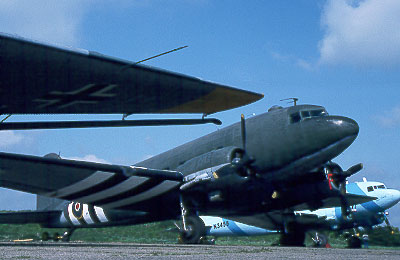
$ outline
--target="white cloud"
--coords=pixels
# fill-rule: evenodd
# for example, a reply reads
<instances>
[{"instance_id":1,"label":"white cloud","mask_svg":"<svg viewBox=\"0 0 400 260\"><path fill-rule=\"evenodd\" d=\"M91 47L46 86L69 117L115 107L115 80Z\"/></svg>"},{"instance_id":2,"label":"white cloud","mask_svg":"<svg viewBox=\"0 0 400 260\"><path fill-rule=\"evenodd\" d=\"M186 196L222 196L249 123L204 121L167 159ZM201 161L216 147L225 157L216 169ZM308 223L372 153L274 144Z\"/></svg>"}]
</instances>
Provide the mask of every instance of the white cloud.
<instances>
[{"instance_id":1,"label":"white cloud","mask_svg":"<svg viewBox=\"0 0 400 260\"><path fill-rule=\"evenodd\" d=\"M319 64L350 64L358 66L385 65L389 65L400 64L400 0L328 0L322 13L321 24L325 32L324 38L320 41L319 46L320 55Z\"/></svg>"},{"instance_id":2,"label":"white cloud","mask_svg":"<svg viewBox=\"0 0 400 260\"><path fill-rule=\"evenodd\" d=\"M27 38L66 45L76 45L79 40L79 26L83 17L87 4L90 0L42 0L38 1L26 0L0 0L0 27L2 32L19 35Z\"/></svg>"},{"instance_id":3,"label":"white cloud","mask_svg":"<svg viewBox=\"0 0 400 260\"><path fill-rule=\"evenodd\" d=\"M383 115L375 116L375 118L382 126L387 127L393 127L399 125L400 125L400 106L396 106L391 110L384 113Z\"/></svg>"},{"instance_id":4,"label":"white cloud","mask_svg":"<svg viewBox=\"0 0 400 260\"><path fill-rule=\"evenodd\" d=\"M5 148L16 145L21 144L24 139L23 135L17 134L13 131L0 131L0 148Z\"/></svg>"},{"instance_id":5,"label":"white cloud","mask_svg":"<svg viewBox=\"0 0 400 260\"><path fill-rule=\"evenodd\" d=\"M98 163L110 164L111 163L103 159L99 158L95 155L91 154L87 155L83 156L85 157L63 157L63 159L67 159L81 161L97 162Z\"/></svg>"}]
</instances>

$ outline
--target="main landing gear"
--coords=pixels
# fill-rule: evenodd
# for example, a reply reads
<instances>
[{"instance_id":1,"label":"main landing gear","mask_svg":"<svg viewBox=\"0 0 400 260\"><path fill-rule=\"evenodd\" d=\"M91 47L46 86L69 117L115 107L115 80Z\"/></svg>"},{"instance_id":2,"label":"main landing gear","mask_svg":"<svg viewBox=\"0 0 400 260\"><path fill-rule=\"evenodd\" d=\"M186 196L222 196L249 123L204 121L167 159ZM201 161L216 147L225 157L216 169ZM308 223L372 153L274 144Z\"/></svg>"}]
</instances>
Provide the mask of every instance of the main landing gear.
<instances>
[{"instance_id":1,"label":"main landing gear","mask_svg":"<svg viewBox=\"0 0 400 260\"><path fill-rule=\"evenodd\" d=\"M198 244L205 235L205 226L202 220L193 212L188 208L184 199L181 195L180 203L181 209L182 227L178 228L180 233L178 238L179 242L186 244Z\"/></svg>"},{"instance_id":2,"label":"main landing gear","mask_svg":"<svg viewBox=\"0 0 400 260\"><path fill-rule=\"evenodd\" d=\"M329 246L328 241L328 239L326 235L321 233L316 232L314 237L313 235L311 238L313 242L313 246L315 247L319 247L324 248L328 246Z\"/></svg>"},{"instance_id":3,"label":"main landing gear","mask_svg":"<svg viewBox=\"0 0 400 260\"><path fill-rule=\"evenodd\" d=\"M43 241L47 241L52 240L56 242L61 240L61 241L65 242L69 242L72 234L75 230L75 228L70 228L72 229L68 229L61 237L57 232L52 236L48 233L50 232L43 232L41 235L41 240Z\"/></svg>"}]
</instances>

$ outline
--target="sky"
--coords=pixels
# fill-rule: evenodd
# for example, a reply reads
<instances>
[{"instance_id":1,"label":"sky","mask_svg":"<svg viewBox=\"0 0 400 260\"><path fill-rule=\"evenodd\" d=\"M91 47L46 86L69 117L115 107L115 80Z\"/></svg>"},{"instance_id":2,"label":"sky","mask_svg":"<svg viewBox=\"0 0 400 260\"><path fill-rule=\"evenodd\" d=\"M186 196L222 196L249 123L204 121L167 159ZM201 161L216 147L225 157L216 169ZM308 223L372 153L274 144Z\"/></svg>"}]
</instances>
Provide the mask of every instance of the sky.
<instances>
[{"instance_id":1,"label":"sky","mask_svg":"<svg viewBox=\"0 0 400 260\"><path fill-rule=\"evenodd\" d=\"M356 120L361 128L358 138L346 151L334 160L345 169L359 162L364 163L364 169L349 181L361 181L363 176L369 180L382 181L389 187L400 189L400 155L399 151L400 143L400 0L303 0L245 1L177 0L173 1L151 0L36 0L1 0L0 5L0 31L50 43L81 48L133 61L137 61L185 45L190 47L145 63L148 65L201 78L206 80L265 94L264 99L248 106L214 114L224 122L221 127L210 125L103 129L12 131L0 132L0 151L29 154L41 156L51 152L60 153L61 157L127 165L150 157L240 120L240 113L249 116L262 113L274 105L290 106L278 100L290 97L298 97L301 104L324 105L330 114L347 116ZM36 196L0 188L0 209L34 209ZM99 115L95 116L13 116L8 121L51 119L120 119L121 115ZM391 223L400 227L400 205L389 210ZM152 115L131 115L129 119L152 117ZM199 119L198 114L188 116Z\"/></svg>"}]
</instances>

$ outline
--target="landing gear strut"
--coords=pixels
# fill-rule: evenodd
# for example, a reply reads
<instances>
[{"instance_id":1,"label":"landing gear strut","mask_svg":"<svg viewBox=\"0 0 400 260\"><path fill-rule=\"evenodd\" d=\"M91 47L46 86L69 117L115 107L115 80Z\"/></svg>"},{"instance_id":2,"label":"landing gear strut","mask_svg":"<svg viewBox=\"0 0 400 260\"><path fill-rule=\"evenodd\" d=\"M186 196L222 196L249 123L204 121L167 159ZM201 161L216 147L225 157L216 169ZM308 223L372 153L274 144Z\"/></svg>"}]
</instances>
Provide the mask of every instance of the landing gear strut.
<instances>
[{"instance_id":1,"label":"landing gear strut","mask_svg":"<svg viewBox=\"0 0 400 260\"><path fill-rule=\"evenodd\" d=\"M183 197L184 196L181 196L180 203L181 208L182 226L180 229L179 241L185 244L198 244L203 236L205 236L205 226L202 220L195 214L188 209L185 201Z\"/></svg>"},{"instance_id":2,"label":"landing gear strut","mask_svg":"<svg viewBox=\"0 0 400 260\"><path fill-rule=\"evenodd\" d=\"M72 228L70 229L65 232L64 233L61 239L61 241L65 242L69 242L70 240L70 238L72 234L75 230L75 228Z\"/></svg>"},{"instance_id":3,"label":"landing gear strut","mask_svg":"<svg viewBox=\"0 0 400 260\"><path fill-rule=\"evenodd\" d=\"M314 247L326 247L328 243L328 240L327 236L321 233L316 232L315 235L316 236L311 237L314 244Z\"/></svg>"}]
</instances>

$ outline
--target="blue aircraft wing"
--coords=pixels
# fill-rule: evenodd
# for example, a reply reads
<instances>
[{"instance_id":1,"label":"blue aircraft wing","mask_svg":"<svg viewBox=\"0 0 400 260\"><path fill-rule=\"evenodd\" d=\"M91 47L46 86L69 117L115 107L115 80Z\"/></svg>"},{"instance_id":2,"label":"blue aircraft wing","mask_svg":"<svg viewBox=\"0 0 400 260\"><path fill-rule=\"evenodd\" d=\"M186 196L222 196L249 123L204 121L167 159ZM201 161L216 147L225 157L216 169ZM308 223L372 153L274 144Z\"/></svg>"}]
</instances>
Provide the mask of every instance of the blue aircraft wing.
<instances>
[{"instance_id":1,"label":"blue aircraft wing","mask_svg":"<svg viewBox=\"0 0 400 260\"><path fill-rule=\"evenodd\" d=\"M200 79L134 63L85 50L68 48L45 44L5 34L0 34L0 114L122 114L145 113L202 113L209 114L245 105L261 99L264 95L201 80Z\"/></svg>"},{"instance_id":2,"label":"blue aircraft wing","mask_svg":"<svg viewBox=\"0 0 400 260\"><path fill-rule=\"evenodd\" d=\"M360 204L374 200L378 199L375 197L360 195L353 194L349 193L348 193L344 195L348 203L348 205L355 205ZM336 196L337 197L330 197L326 199L322 200L323 205L319 207L322 208L341 207L341 204L340 197ZM306 210L310 209L310 206L306 203L295 206L293 209L296 211Z\"/></svg>"}]
</instances>

